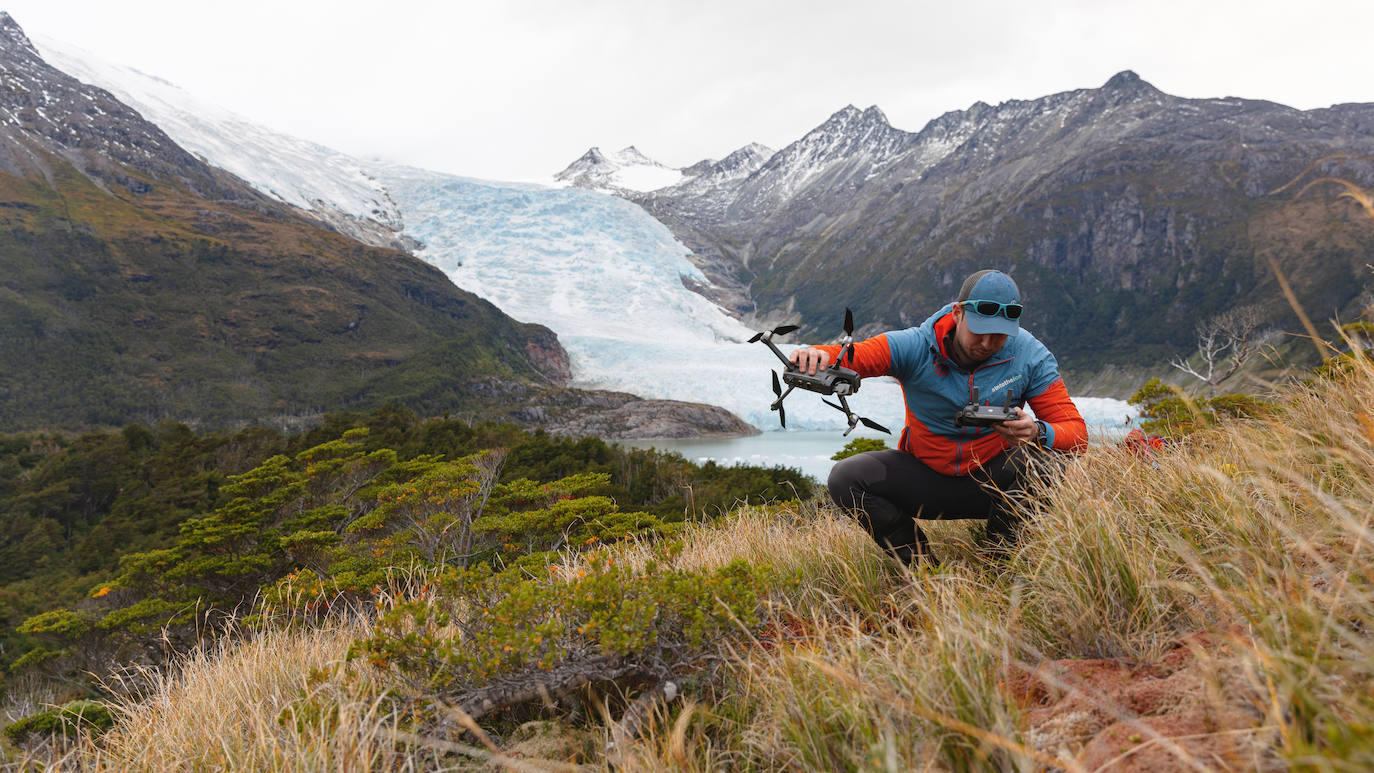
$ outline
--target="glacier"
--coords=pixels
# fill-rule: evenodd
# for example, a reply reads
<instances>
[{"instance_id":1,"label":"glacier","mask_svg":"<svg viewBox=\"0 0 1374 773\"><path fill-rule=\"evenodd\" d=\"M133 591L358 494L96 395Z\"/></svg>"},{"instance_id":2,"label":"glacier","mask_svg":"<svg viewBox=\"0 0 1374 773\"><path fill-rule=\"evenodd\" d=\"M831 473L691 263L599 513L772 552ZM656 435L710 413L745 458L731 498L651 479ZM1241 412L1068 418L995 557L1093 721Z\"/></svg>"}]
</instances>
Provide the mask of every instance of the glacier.
<instances>
[{"instance_id":1,"label":"glacier","mask_svg":"<svg viewBox=\"0 0 1374 773\"><path fill-rule=\"evenodd\" d=\"M625 199L587 189L486 181L357 159L320 145L276 132L198 99L166 81L49 40L37 40L42 56L68 74L106 89L162 128L173 140L279 200L316 213L339 213L380 223L424 244L415 254L446 272L456 284L488 299L516 319L543 324L555 331L569 353L575 386L627 392L644 397L702 402L724 407L762 430L778 430L768 372L780 364L763 345L745 343L754 332L684 284L684 278L703 285L709 280L687 259L688 249L646 211ZM851 402L853 410L898 432L903 422L901 391L895 380L867 379ZM844 418L813 394L797 392L786 403L789 430L844 430ZM1074 398L1091 425L1116 428L1135 411L1124 402L1103 398ZM835 333L839 336L844 306L836 304Z\"/></svg>"},{"instance_id":2,"label":"glacier","mask_svg":"<svg viewBox=\"0 0 1374 773\"><path fill-rule=\"evenodd\" d=\"M378 169L378 174L405 215L405 233L426 245L415 254L446 272L457 284L488 299L514 318L544 324L557 332L570 357L575 386L628 392L645 397L704 402L723 407L763 430L777 426L777 418L767 408L772 399L768 371L780 364L763 345L746 343L755 332L682 283L685 276L704 285L708 279L687 259L688 251L662 224L633 202L581 188L543 188L522 184L508 185L401 167ZM786 403L789 428L817 429L843 426L843 416L811 396L797 394ZM892 380L865 382L852 406L862 413L882 401L898 407L869 417L891 427L900 426L900 390Z\"/></svg>"},{"instance_id":3,"label":"glacier","mask_svg":"<svg viewBox=\"0 0 1374 773\"><path fill-rule=\"evenodd\" d=\"M427 245L417 255L446 272L456 284L489 299L514 318L541 323L556 331L571 358L575 386L623 391L647 397L703 402L724 407L762 430L778 429L778 417L767 408L773 399L768 372L781 364L762 344L746 342L755 332L685 285L683 277L705 285L707 279L687 258L689 252L665 226L633 202L581 188L550 189L470 179L393 166L377 173L405 215L405 233ZM866 379L850 402L853 410L897 432L905 419L901 391L895 379ZM811 393L796 392L785 402L789 430L844 429L844 417ZM1081 411L1097 426L1119 425L1135 411L1121 401L1105 398L1076 398ZM840 336L844 307L836 306L835 332Z\"/></svg>"}]
</instances>

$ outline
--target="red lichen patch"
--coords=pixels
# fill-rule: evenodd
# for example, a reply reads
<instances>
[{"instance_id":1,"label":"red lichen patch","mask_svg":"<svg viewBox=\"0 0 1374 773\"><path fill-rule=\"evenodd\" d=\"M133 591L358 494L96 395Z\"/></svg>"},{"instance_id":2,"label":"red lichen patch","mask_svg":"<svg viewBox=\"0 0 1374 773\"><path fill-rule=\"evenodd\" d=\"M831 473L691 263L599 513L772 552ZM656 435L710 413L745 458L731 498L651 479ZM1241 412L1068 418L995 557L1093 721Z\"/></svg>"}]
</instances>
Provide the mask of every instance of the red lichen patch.
<instances>
[{"instance_id":1,"label":"red lichen patch","mask_svg":"<svg viewBox=\"0 0 1374 773\"><path fill-rule=\"evenodd\" d=\"M1250 771L1267 767L1263 733L1259 731L1257 717L1248 712L1226 707L1196 706L1185 711L1112 724L1095 735L1078 756L1077 760L1086 770L1116 773L1143 773L1159 771L1192 770Z\"/></svg>"},{"instance_id":2,"label":"red lichen patch","mask_svg":"<svg viewBox=\"0 0 1374 773\"><path fill-rule=\"evenodd\" d=\"M1197 633L1181 638L1158 663L1143 664L1109 660L1062 660L1042 662L1032 671L1009 675L1006 686L1010 698L1025 711L1029 746L1091 771L1252 770L1263 766L1270 733L1260 728L1262 716L1248 705L1243 695L1225 695L1218 673L1233 653L1225 635Z\"/></svg>"},{"instance_id":3,"label":"red lichen patch","mask_svg":"<svg viewBox=\"0 0 1374 773\"><path fill-rule=\"evenodd\" d=\"M759 648L765 652L770 652L785 644L798 645L810 639L815 633L810 623L798 617L790 615L785 615L770 622L759 634L757 638Z\"/></svg>"}]
</instances>

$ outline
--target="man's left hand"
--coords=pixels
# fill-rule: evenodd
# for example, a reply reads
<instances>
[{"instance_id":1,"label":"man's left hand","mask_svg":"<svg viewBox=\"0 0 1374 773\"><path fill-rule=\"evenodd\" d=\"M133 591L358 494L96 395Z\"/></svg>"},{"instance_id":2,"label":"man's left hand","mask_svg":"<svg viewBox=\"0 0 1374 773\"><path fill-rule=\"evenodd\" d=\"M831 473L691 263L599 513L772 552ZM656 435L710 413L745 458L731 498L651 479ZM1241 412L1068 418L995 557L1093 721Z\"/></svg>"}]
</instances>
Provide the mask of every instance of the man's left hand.
<instances>
[{"instance_id":1,"label":"man's left hand","mask_svg":"<svg viewBox=\"0 0 1374 773\"><path fill-rule=\"evenodd\" d=\"M993 425L993 429L1005 438L1013 446L1025 443L1034 443L1038 440L1039 428L1035 419L1022 412L1016 419Z\"/></svg>"}]
</instances>

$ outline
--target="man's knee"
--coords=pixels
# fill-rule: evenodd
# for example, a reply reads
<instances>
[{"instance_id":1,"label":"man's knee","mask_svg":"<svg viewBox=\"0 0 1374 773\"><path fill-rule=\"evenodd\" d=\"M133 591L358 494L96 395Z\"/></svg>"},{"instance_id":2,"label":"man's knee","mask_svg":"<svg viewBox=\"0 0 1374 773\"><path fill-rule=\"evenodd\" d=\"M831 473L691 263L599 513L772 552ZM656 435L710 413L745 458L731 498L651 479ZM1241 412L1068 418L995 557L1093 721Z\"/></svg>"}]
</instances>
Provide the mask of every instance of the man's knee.
<instances>
[{"instance_id":1,"label":"man's knee","mask_svg":"<svg viewBox=\"0 0 1374 773\"><path fill-rule=\"evenodd\" d=\"M827 488L833 502L842 508L851 509L861 506L861 499L870 486L883 472L881 464L871 457L872 451L853 455L839 461L833 465L827 480Z\"/></svg>"}]
</instances>

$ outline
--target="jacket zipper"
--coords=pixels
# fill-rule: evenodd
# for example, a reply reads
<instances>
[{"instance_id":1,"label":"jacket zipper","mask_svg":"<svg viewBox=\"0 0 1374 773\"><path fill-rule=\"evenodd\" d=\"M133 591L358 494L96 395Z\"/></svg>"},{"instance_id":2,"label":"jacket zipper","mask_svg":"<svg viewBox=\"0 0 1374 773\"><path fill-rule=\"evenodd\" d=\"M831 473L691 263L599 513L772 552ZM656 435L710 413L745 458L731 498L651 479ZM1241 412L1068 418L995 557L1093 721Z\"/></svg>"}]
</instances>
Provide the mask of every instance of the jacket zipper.
<instances>
[{"instance_id":1,"label":"jacket zipper","mask_svg":"<svg viewBox=\"0 0 1374 773\"><path fill-rule=\"evenodd\" d=\"M968 395L971 402L973 398L973 383L976 372L984 368L1004 364L1009 362L1015 357L1011 357L997 362L984 363L969 371L968 380ZM960 432L960 439L956 441L956 450L954 472L956 475L960 474L962 462L962 449L965 442L963 439L965 430L961 427Z\"/></svg>"}]
</instances>

